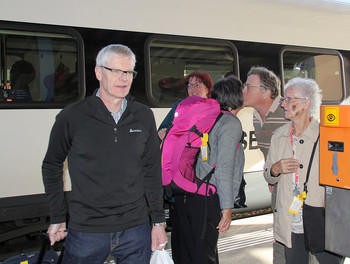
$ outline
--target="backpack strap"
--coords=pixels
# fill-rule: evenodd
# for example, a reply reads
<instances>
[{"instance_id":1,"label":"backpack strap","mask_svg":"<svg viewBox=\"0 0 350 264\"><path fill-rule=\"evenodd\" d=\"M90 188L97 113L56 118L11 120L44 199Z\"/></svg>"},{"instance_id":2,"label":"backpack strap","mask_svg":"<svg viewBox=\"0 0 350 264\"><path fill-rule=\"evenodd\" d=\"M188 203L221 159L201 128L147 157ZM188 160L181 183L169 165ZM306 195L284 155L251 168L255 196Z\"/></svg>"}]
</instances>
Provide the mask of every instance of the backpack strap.
<instances>
[{"instance_id":1,"label":"backpack strap","mask_svg":"<svg viewBox=\"0 0 350 264\"><path fill-rule=\"evenodd\" d=\"M204 217L203 226L202 230L201 239L204 239L206 230L207 223L208 207L207 209L208 203L207 199L209 199L208 194L209 183L211 178L214 173L216 164L213 167L205 177L201 180L200 180L196 194L197 194L198 191L200 187L203 183L206 183L206 193L205 200ZM221 111L219 115L217 117L212 127L208 133L209 135L210 133L216 124L219 119L223 116L223 112ZM208 146L210 149L209 143ZM201 137L203 137L202 135Z\"/></svg>"},{"instance_id":2,"label":"backpack strap","mask_svg":"<svg viewBox=\"0 0 350 264\"><path fill-rule=\"evenodd\" d=\"M198 130L195 124L193 127L188 130L191 132L192 132L196 133L199 137L203 137L203 133L199 131ZM224 112L220 112L220 113L217 117L212 127L208 133L209 134L219 119L222 117L223 113Z\"/></svg>"}]
</instances>

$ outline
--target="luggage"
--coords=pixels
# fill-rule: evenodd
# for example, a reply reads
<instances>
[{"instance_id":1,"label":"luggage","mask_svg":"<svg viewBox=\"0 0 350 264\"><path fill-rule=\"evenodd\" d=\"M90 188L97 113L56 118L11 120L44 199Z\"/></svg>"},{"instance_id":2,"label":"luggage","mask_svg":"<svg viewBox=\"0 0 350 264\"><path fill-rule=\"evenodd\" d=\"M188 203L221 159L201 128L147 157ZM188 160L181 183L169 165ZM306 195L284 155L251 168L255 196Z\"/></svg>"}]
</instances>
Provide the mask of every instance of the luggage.
<instances>
[{"instance_id":1,"label":"luggage","mask_svg":"<svg viewBox=\"0 0 350 264\"><path fill-rule=\"evenodd\" d=\"M33 252L27 253L23 253L19 255L11 257L0 263L3 264L60 264L62 260L62 255L63 257L62 251L60 257L55 251L51 250L47 250L47 246L49 243L49 238L45 235L40 251Z\"/></svg>"},{"instance_id":2,"label":"luggage","mask_svg":"<svg viewBox=\"0 0 350 264\"><path fill-rule=\"evenodd\" d=\"M216 100L197 96L190 96L180 102L176 109L174 120L164 139L162 146L162 182L167 196L189 193L194 193L205 196L210 196L216 192L216 187L208 183L214 170L210 173L202 180L198 179L195 174L195 166L199 152L207 149L208 134L221 113L220 105Z\"/></svg>"},{"instance_id":3,"label":"luggage","mask_svg":"<svg viewBox=\"0 0 350 264\"><path fill-rule=\"evenodd\" d=\"M214 173L215 165L208 175L201 180L196 177L195 172L195 166L200 151L202 151L202 160L203 158L203 150L209 149L208 139L208 135L215 124L225 111L221 111L220 105L217 100L196 96L190 96L180 102L176 109L173 122L166 135L162 145L162 181L167 197L184 194L193 193L205 196L209 196L216 193L216 187L209 183L211 175ZM246 207L245 187L246 183L242 175L242 179L238 195L235 197L234 208L242 208ZM205 151L209 156L209 150Z\"/></svg>"}]
</instances>

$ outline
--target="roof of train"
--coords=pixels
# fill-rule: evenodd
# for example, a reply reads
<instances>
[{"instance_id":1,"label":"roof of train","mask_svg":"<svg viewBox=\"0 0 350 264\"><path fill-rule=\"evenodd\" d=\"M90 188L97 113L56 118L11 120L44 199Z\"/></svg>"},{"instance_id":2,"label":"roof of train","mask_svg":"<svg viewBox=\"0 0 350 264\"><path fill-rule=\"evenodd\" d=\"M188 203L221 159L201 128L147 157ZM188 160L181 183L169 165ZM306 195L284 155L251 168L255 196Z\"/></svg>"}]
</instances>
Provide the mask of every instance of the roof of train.
<instances>
[{"instance_id":1,"label":"roof of train","mask_svg":"<svg viewBox=\"0 0 350 264\"><path fill-rule=\"evenodd\" d=\"M214 38L253 41L294 45L341 49L350 50L350 34L348 34L348 25L350 25L350 5L333 3L329 0L248 0L244 1L232 0L202 1L203 0L177 1L141 0L137 1L105 0L88 2L79 0L74 1L64 0L55 3L45 0L35 0L29 1L14 0L2 2L2 10L0 19L4 20L98 28L113 29L132 31Z\"/></svg>"}]
</instances>

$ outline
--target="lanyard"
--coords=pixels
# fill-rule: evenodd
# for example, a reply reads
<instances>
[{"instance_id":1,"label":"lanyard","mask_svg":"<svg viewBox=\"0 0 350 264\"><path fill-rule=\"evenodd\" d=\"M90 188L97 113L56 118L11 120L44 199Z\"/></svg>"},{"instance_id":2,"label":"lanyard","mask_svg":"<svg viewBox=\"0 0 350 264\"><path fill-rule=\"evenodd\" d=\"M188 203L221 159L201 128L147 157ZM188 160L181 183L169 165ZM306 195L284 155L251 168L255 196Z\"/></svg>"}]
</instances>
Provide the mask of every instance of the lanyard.
<instances>
[{"instance_id":1,"label":"lanyard","mask_svg":"<svg viewBox=\"0 0 350 264\"><path fill-rule=\"evenodd\" d=\"M293 158L296 158L296 154L294 148L295 147L293 143L293 134L295 129L294 125L293 125L290 135L291 144L293 153ZM295 179L295 183L297 186L298 182L298 170L294 173Z\"/></svg>"}]
</instances>

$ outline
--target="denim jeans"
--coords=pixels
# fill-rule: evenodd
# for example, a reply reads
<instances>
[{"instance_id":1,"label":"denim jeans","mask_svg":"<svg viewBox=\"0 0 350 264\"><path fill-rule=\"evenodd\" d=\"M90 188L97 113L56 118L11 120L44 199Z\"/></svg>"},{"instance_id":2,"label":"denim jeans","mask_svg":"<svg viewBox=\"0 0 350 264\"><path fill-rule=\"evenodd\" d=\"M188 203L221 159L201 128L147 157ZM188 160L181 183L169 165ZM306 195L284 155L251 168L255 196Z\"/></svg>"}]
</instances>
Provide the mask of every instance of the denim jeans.
<instances>
[{"instance_id":1,"label":"denim jeans","mask_svg":"<svg viewBox=\"0 0 350 264\"><path fill-rule=\"evenodd\" d=\"M151 248L151 230L149 222L141 225L120 232L106 233L92 233L80 232L70 229L68 231L68 235L65 242L65 249L62 262L64 264L102 264L110 254L115 257L116 263L121 264L144 264L150 262Z\"/></svg>"}]
</instances>

